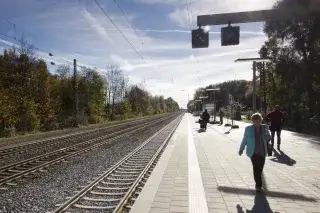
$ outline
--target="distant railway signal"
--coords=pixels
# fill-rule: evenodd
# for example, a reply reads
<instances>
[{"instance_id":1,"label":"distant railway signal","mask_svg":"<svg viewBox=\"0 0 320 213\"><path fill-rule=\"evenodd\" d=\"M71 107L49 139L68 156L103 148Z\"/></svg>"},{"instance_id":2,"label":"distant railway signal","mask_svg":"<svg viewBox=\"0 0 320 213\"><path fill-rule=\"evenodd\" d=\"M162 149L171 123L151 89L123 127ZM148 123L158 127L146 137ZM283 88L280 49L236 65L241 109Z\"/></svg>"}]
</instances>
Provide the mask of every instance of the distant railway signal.
<instances>
[{"instance_id":1,"label":"distant railway signal","mask_svg":"<svg viewBox=\"0 0 320 213\"><path fill-rule=\"evenodd\" d=\"M192 30L192 48L208 48L209 46L209 32L205 32L202 28L198 28L200 29Z\"/></svg>"},{"instance_id":2,"label":"distant railway signal","mask_svg":"<svg viewBox=\"0 0 320 213\"><path fill-rule=\"evenodd\" d=\"M239 45L240 33L240 28L241 27L237 26L234 27L229 24L229 26L221 28L221 46L228 46L235 45Z\"/></svg>"},{"instance_id":3,"label":"distant railway signal","mask_svg":"<svg viewBox=\"0 0 320 213\"><path fill-rule=\"evenodd\" d=\"M318 14L320 10L320 6L319 0L312 0L308 1L304 0L299 1L303 4L309 4L308 8L298 6L292 9L286 9L288 8L280 9L263 10L255 11L248 11L232 13L213 14L209 15L203 15L197 16L197 25L200 29L192 30L192 48L207 48L209 45L209 32L204 31L201 27L207 26L218 25L222 25L229 24L229 26L221 28L221 45L223 46L238 45L240 36L240 27L238 26L234 27L230 26L230 23L234 24L239 23L261 22L270 21L279 21L295 19L299 19L307 17L311 14Z\"/></svg>"}]
</instances>

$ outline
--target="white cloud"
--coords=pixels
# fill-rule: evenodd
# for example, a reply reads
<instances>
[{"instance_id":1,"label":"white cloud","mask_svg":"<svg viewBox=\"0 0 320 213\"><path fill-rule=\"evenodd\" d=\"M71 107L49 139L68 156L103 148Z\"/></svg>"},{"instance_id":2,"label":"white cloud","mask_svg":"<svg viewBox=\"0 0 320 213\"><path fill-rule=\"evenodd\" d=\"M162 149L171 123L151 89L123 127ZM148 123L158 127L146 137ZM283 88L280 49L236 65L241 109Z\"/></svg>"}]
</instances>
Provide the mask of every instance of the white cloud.
<instances>
[{"instance_id":1,"label":"white cloud","mask_svg":"<svg viewBox=\"0 0 320 213\"><path fill-rule=\"evenodd\" d=\"M171 4L176 4L184 0L135 0L138 2L148 4L169 4L173 5Z\"/></svg>"},{"instance_id":2,"label":"white cloud","mask_svg":"<svg viewBox=\"0 0 320 213\"><path fill-rule=\"evenodd\" d=\"M190 30L178 30L172 29L174 30L169 30L163 29L165 30L149 29L137 29L134 31L138 32L146 32L163 33L180 33L189 34L191 33ZM246 35L263 35L265 34L261 31L257 32L258 31L241 31L241 34ZM222 33L219 31L210 31L209 34L215 34L219 35ZM133 31L132 29L120 29L125 32L128 31ZM117 29L106 29L106 31L117 31Z\"/></svg>"},{"instance_id":3,"label":"white cloud","mask_svg":"<svg viewBox=\"0 0 320 213\"><path fill-rule=\"evenodd\" d=\"M186 28L185 30L175 29L171 30L172 22L168 28L160 29L155 26L151 29L136 29L139 39L133 30L129 28L128 24L123 16L109 7L107 2L105 8L110 10L109 14L128 39L132 43L147 62L147 65L136 53L113 25L97 7L89 6L84 6L73 8L64 8L60 11L55 11L42 17L48 21L45 25L50 26L57 42L63 45L50 48L54 55L67 59L72 62L73 57L77 59L79 64L86 64L97 67L102 73L106 71L106 66L111 63L119 64L132 83L144 85L152 94L160 94L173 97L182 106L186 106L188 98L192 98L193 92L197 87L234 79L251 79L251 63L235 64L234 60L241 57L258 57L258 50L266 39L260 29L249 29L240 32L242 36L239 46L221 47L219 36L220 32L214 29L210 32L213 38L208 49L195 50L197 62L194 57L190 42L188 20L185 8L185 0L135 0L137 1L155 5L155 10L163 4L171 4L173 13L168 14L174 24L180 24ZM195 2L190 4L190 11L194 23L198 14L236 11L268 8L273 0L262 0L258 3L254 0L191 0ZM129 12L128 17L140 17L144 14L137 14L133 16ZM51 60L44 52L41 57ZM52 58L58 62L63 63L60 59ZM57 23L50 25L50 21ZM64 14L59 17L59 12ZM148 20L148 16L143 19ZM143 46L140 39L144 42Z\"/></svg>"},{"instance_id":4,"label":"white cloud","mask_svg":"<svg viewBox=\"0 0 320 213\"><path fill-rule=\"evenodd\" d=\"M109 42L110 43L112 43L112 39L109 36L107 32L97 19L93 16L85 9L84 9L80 12L82 13L84 18L87 20L90 25L101 37L103 39Z\"/></svg>"},{"instance_id":5,"label":"white cloud","mask_svg":"<svg viewBox=\"0 0 320 213\"><path fill-rule=\"evenodd\" d=\"M257 0L197 0L199 1L194 0L193 3L188 4L189 12L190 13L193 25L196 26L196 19L197 15L212 14L224 13L237 12L257 10L270 9L274 3L279 0L259 0L259 3L257 3ZM176 4L176 8L173 12L168 15L177 25L189 28L189 17L187 8L186 4L181 4L182 0L178 2L171 2Z\"/></svg>"}]
</instances>

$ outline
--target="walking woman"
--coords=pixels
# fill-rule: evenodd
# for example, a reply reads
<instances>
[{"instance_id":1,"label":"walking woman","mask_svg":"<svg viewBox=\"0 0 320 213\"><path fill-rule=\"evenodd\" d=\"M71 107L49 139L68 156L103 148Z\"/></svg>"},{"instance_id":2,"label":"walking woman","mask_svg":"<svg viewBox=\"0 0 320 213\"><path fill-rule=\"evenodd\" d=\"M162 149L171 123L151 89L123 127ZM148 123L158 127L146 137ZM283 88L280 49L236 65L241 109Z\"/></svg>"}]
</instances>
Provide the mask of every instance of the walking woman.
<instances>
[{"instance_id":1,"label":"walking woman","mask_svg":"<svg viewBox=\"0 0 320 213\"><path fill-rule=\"evenodd\" d=\"M253 167L253 171L254 179L256 184L255 187L257 192L260 192L262 189L262 174L265 162L265 158L268 154L270 135L269 130L267 125L261 125L262 117L259 113L252 114L251 120L253 125L247 126L245 129L244 135L239 151L239 155L241 156L246 146L246 154L251 160Z\"/></svg>"}]
</instances>

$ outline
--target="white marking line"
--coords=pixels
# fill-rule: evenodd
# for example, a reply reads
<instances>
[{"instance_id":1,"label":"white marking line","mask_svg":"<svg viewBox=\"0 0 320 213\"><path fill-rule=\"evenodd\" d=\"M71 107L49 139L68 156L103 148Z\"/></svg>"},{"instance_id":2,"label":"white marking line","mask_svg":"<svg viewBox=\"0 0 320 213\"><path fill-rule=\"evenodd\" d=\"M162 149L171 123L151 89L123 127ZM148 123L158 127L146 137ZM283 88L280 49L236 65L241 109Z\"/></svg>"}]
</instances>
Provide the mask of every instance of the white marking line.
<instances>
[{"instance_id":1,"label":"white marking line","mask_svg":"<svg viewBox=\"0 0 320 213\"><path fill-rule=\"evenodd\" d=\"M188 177L189 199L189 213L209 213L206 199L200 171L200 169L198 160L195 146L191 127L189 117L188 115Z\"/></svg>"}]
</instances>

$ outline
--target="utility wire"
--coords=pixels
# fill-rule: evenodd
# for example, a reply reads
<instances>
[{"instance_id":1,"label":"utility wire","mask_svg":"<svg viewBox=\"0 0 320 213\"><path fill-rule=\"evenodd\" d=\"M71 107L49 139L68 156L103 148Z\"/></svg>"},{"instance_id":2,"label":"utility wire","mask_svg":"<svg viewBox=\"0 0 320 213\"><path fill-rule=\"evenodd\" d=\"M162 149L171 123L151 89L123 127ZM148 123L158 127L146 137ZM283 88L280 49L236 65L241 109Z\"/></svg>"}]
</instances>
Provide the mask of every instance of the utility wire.
<instances>
[{"instance_id":1,"label":"utility wire","mask_svg":"<svg viewBox=\"0 0 320 213\"><path fill-rule=\"evenodd\" d=\"M96 0L94 0L95 2L100 8L103 12L116 28L122 35L135 51L144 62L144 63L148 65L147 61L146 60L138 51L134 46L124 34L117 26L113 20L110 17ZM141 38L138 34L137 31L131 22L128 18L124 11L121 7L117 0L114 0L115 3L127 21L130 27L134 32L136 37L140 40L141 44L144 45L144 43ZM155 70L151 67L150 68L154 72L155 76L156 74ZM155 59L152 60L155 61ZM144 80L145 82L145 79Z\"/></svg>"},{"instance_id":2,"label":"utility wire","mask_svg":"<svg viewBox=\"0 0 320 213\"><path fill-rule=\"evenodd\" d=\"M119 4L117 0L114 0L114 1L121 12L129 24L130 27L134 32L136 36L140 41L142 45L144 44L140 37L141 36L138 36L137 32L135 28L135 26L134 28L131 22L128 18L123 10Z\"/></svg>"},{"instance_id":3,"label":"utility wire","mask_svg":"<svg viewBox=\"0 0 320 213\"><path fill-rule=\"evenodd\" d=\"M16 30L17 32L17 25L11 21L7 19L0 16L0 19L2 19L13 25L15 31ZM7 35L9 34L6 34L0 33L0 34L12 39L17 40L15 41L19 41L16 36L15 34L14 38ZM31 47L32 47L41 51L45 52L47 51L41 50L42 49L36 47L33 45L26 44L29 45ZM70 61L59 57L58 56L54 56L54 57L59 58L64 61L71 63L74 63ZM35 35L31 33L27 33L30 34L28 35L35 36ZM22 30L20 31L24 34L25 32ZM73 54L75 57L75 54L74 53L70 53ZM68 52L67 50L66 52Z\"/></svg>"},{"instance_id":4,"label":"utility wire","mask_svg":"<svg viewBox=\"0 0 320 213\"><path fill-rule=\"evenodd\" d=\"M128 39L124 34L119 28L116 24L110 17L107 13L102 7L97 0L93 0L97 5L110 21L116 28L121 34L129 44L132 48L137 54L144 62L144 63L148 65L148 64L144 58L138 51L134 46Z\"/></svg>"},{"instance_id":5,"label":"utility wire","mask_svg":"<svg viewBox=\"0 0 320 213\"><path fill-rule=\"evenodd\" d=\"M189 20L189 24L190 32L192 31L192 19L190 15L188 0L185 1L188 15ZM193 54L194 58L196 61L197 71L199 72L198 60L197 59L196 54L194 48L193 50Z\"/></svg>"},{"instance_id":6,"label":"utility wire","mask_svg":"<svg viewBox=\"0 0 320 213\"><path fill-rule=\"evenodd\" d=\"M4 20L13 25L14 28L16 28L16 25L12 22L9 20L5 18L0 16L0 19Z\"/></svg>"},{"instance_id":7,"label":"utility wire","mask_svg":"<svg viewBox=\"0 0 320 213\"><path fill-rule=\"evenodd\" d=\"M31 48L35 49L44 53L47 53L48 55L50 54L46 51L38 47L37 47L34 45L28 44L26 43L24 44ZM74 64L72 63L74 62L67 59L57 56L53 55L52 57L57 58L55 59L59 59L66 62L70 64ZM9 35L2 33L0 33L0 35L1 35L14 40L17 42L21 42L22 41L17 39L17 38L9 36ZM6 45L10 46L12 45L8 44L7 43L0 40L0 43L2 43ZM77 67L81 68L86 66L81 65L77 65ZM20 46L17 44L12 44L15 46ZM100 71L98 68L97 69Z\"/></svg>"}]
</instances>

